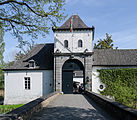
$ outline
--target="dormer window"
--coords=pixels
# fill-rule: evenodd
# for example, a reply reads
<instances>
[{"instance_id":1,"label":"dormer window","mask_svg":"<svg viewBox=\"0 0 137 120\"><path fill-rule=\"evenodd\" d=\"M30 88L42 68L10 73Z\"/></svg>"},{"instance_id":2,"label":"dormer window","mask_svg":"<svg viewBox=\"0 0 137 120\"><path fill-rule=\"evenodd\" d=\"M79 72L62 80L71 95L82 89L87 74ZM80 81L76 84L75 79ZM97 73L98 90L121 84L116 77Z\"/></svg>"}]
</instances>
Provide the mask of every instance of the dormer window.
<instances>
[{"instance_id":1,"label":"dormer window","mask_svg":"<svg viewBox=\"0 0 137 120\"><path fill-rule=\"evenodd\" d=\"M35 68L35 61L34 60L30 60L29 63L29 68Z\"/></svg>"},{"instance_id":2,"label":"dormer window","mask_svg":"<svg viewBox=\"0 0 137 120\"><path fill-rule=\"evenodd\" d=\"M64 43L64 47L67 48L68 48L68 40L65 40Z\"/></svg>"},{"instance_id":3,"label":"dormer window","mask_svg":"<svg viewBox=\"0 0 137 120\"><path fill-rule=\"evenodd\" d=\"M82 47L83 45L82 40L78 40L78 47Z\"/></svg>"}]
</instances>

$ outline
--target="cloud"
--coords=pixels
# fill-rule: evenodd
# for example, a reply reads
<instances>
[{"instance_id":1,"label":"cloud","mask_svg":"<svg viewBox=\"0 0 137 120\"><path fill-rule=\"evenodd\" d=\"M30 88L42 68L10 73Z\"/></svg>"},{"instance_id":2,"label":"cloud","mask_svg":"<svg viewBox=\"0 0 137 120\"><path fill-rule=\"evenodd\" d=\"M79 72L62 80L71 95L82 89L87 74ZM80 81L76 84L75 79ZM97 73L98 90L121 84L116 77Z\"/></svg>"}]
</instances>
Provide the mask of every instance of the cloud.
<instances>
[{"instance_id":1,"label":"cloud","mask_svg":"<svg viewBox=\"0 0 137 120\"><path fill-rule=\"evenodd\" d=\"M137 49L137 34L136 33L137 29L127 29L129 30L125 30L116 32L109 33L109 35L112 35L112 39L114 42L114 47L118 47L120 49ZM98 41L101 37L101 39L106 38L105 33L97 33L95 39L94 43L97 43L97 39Z\"/></svg>"},{"instance_id":2,"label":"cloud","mask_svg":"<svg viewBox=\"0 0 137 120\"><path fill-rule=\"evenodd\" d=\"M136 33L137 29L130 29L132 30L127 30L121 31L114 33L112 33L112 39L114 40L115 46L116 44L119 48L128 49L137 49L137 45L136 47L137 43L137 34Z\"/></svg>"}]
</instances>

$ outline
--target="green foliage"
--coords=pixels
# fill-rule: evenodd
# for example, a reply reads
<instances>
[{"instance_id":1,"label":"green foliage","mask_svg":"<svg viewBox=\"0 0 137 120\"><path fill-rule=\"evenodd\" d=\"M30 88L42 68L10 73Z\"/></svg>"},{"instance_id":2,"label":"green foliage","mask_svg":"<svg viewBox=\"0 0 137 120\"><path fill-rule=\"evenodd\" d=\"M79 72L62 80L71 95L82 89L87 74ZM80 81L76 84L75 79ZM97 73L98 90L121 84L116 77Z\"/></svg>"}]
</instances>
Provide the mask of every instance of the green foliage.
<instances>
[{"instance_id":1,"label":"green foliage","mask_svg":"<svg viewBox=\"0 0 137 120\"><path fill-rule=\"evenodd\" d=\"M26 54L28 54L35 45L34 41L32 39L31 42L25 41L20 42L20 44L16 47L20 48L20 50L17 54L16 52L15 58L15 61L18 60L22 59Z\"/></svg>"},{"instance_id":2,"label":"green foliage","mask_svg":"<svg viewBox=\"0 0 137 120\"><path fill-rule=\"evenodd\" d=\"M64 10L65 0L0 0L0 24L2 24L2 29L3 27L4 32L9 32L18 39L19 43L19 48L22 47L23 44L28 45L27 42L30 40L23 40L23 36L25 35L25 37L31 36L32 39L37 38L42 36L46 36L46 34L48 34L51 27L56 27L56 23L59 23L63 21L66 17L65 13L64 15L65 8Z\"/></svg>"},{"instance_id":3,"label":"green foliage","mask_svg":"<svg viewBox=\"0 0 137 120\"><path fill-rule=\"evenodd\" d=\"M99 74L100 72L99 76L101 80L101 83L102 81L105 85L106 87L103 92L102 90L101 93L103 95L110 96L115 98L115 100L130 107L137 109L137 68L130 68L126 69L108 69L110 70L106 69L98 70Z\"/></svg>"},{"instance_id":4,"label":"green foliage","mask_svg":"<svg viewBox=\"0 0 137 120\"><path fill-rule=\"evenodd\" d=\"M23 104L20 104L16 105L0 105L0 113L3 114L11 111L19 107L23 106Z\"/></svg>"},{"instance_id":5,"label":"green foliage","mask_svg":"<svg viewBox=\"0 0 137 120\"><path fill-rule=\"evenodd\" d=\"M114 47L113 42L111 34L110 37L108 33L106 33L106 38L104 39L100 39L96 42L99 42L96 44L95 42L94 47L94 49L113 49L113 45Z\"/></svg>"},{"instance_id":6,"label":"green foliage","mask_svg":"<svg viewBox=\"0 0 137 120\"><path fill-rule=\"evenodd\" d=\"M3 84L4 77L3 70L2 70L4 66L4 62L3 57L4 59L3 55L5 46L4 40L3 42L4 31L2 27L2 24L0 20L0 89L4 89L4 82Z\"/></svg>"},{"instance_id":7,"label":"green foliage","mask_svg":"<svg viewBox=\"0 0 137 120\"><path fill-rule=\"evenodd\" d=\"M2 65L4 64L3 57L4 59L3 55L5 46L4 40L3 42L4 31L2 27L2 24L0 20L0 65L2 68ZM1 69L1 68L0 68L0 69Z\"/></svg>"},{"instance_id":8,"label":"green foliage","mask_svg":"<svg viewBox=\"0 0 137 120\"><path fill-rule=\"evenodd\" d=\"M4 1L6 0L0 0L0 5L1 9L0 10L0 15L1 13L0 19L3 24L3 27L6 31L13 30L13 34L17 37L19 37L20 34L26 34L31 35L37 37L37 33L42 34L48 33L50 27L56 25L56 22L60 22L65 18L64 13L64 9L63 7L65 3L65 0L10 0Z\"/></svg>"}]
</instances>

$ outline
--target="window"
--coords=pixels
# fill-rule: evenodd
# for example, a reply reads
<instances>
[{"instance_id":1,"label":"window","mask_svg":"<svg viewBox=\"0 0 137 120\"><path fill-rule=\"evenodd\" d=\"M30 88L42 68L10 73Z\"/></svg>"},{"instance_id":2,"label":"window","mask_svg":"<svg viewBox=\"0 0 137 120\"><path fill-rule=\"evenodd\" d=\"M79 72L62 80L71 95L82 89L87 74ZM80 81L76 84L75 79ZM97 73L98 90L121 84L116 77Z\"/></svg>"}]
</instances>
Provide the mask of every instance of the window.
<instances>
[{"instance_id":1,"label":"window","mask_svg":"<svg viewBox=\"0 0 137 120\"><path fill-rule=\"evenodd\" d=\"M25 82L25 88L26 90L30 90L30 77L26 77L24 78Z\"/></svg>"},{"instance_id":2,"label":"window","mask_svg":"<svg viewBox=\"0 0 137 120\"><path fill-rule=\"evenodd\" d=\"M67 48L68 48L68 41L66 39L64 42L64 47Z\"/></svg>"},{"instance_id":3,"label":"window","mask_svg":"<svg viewBox=\"0 0 137 120\"><path fill-rule=\"evenodd\" d=\"M30 60L29 63L29 68L34 68L35 66L35 61L34 60Z\"/></svg>"},{"instance_id":4,"label":"window","mask_svg":"<svg viewBox=\"0 0 137 120\"><path fill-rule=\"evenodd\" d=\"M29 65L30 67L34 67L34 62L30 62Z\"/></svg>"},{"instance_id":5,"label":"window","mask_svg":"<svg viewBox=\"0 0 137 120\"><path fill-rule=\"evenodd\" d=\"M82 40L78 40L78 47L82 47L83 45L82 44Z\"/></svg>"}]
</instances>

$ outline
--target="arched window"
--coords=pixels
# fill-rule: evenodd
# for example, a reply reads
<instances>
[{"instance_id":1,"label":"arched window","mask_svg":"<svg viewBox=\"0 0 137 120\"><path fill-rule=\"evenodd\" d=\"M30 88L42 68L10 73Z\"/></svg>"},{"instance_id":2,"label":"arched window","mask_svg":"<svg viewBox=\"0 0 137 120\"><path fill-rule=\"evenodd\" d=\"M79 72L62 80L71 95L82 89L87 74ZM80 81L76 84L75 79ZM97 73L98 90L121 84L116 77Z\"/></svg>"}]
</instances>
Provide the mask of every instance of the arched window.
<instances>
[{"instance_id":1,"label":"arched window","mask_svg":"<svg viewBox=\"0 0 137 120\"><path fill-rule=\"evenodd\" d=\"M65 40L64 43L64 47L67 48L68 48L68 40Z\"/></svg>"},{"instance_id":2,"label":"arched window","mask_svg":"<svg viewBox=\"0 0 137 120\"><path fill-rule=\"evenodd\" d=\"M83 45L82 40L78 40L78 47L82 47Z\"/></svg>"}]
</instances>

